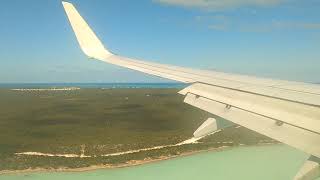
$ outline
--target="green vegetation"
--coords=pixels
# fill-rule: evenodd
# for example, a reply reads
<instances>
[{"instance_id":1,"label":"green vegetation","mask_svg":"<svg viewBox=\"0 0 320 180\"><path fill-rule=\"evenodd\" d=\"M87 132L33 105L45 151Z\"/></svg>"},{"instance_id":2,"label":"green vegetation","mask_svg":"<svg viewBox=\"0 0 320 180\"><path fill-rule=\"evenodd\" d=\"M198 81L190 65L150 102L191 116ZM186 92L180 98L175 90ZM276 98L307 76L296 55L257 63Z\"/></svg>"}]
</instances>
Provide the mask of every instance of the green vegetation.
<instances>
[{"instance_id":1,"label":"green vegetation","mask_svg":"<svg viewBox=\"0 0 320 180\"><path fill-rule=\"evenodd\" d=\"M0 89L0 170L18 170L30 168L57 168L64 167L73 168L104 164L115 164L124 163L131 160L142 160L146 158L157 158L161 156L177 155L181 153L212 148L221 146L220 142L231 142L223 145L235 146L241 144L256 144L262 140L269 140L268 138L257 134L244 128L238 128L230 127L216 134L200 140L204 143L180 146L110 157L103 157L99 155L164 145L175 144L190 138L197 127L201 125L208 117L212 115L183 103L183 97L177 94L178 89L84 89L73 91L34 91L30 92L14 91L7 89ZM70 158L58 157L20 156L13 154L21 152L38 152L56 154L79 154L85 145L85 155L96 156L91 158Z\"/></svg>"}]
</instances>

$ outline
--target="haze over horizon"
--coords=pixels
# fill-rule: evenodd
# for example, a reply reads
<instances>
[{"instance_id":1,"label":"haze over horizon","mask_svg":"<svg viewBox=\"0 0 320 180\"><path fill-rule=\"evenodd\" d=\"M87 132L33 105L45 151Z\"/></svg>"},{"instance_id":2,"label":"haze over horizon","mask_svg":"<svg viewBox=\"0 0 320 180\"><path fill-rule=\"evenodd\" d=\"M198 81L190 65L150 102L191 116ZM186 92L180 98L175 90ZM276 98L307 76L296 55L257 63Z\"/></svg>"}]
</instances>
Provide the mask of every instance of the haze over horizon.
<instances>
[{"instance_id":1,"label":"haze over horizon","mask_svg":"<svg viewBox=\"0 0 320 180\"><path fill-rule=\"evenodd\" d=\"M200 0L196 1L186 0L152 0L132 1L124 0L114 1L92 0L70 0L78 9L106 46L114 52L125 56L162 63L195 68L207 69L279 79L320 83L320 22L319 1L279 0L266 1L260 0L221 1L215 0ZM1 2L0 11L0 20L1 24L0 33L0 83L55 83L72 82L76 83L101 82L172 82L166 80L150 76L97 61L88 60L79 47L65 15L60 0L44 1L37 0L31 1L12 0Z\"/></svg>"}]
</instances>

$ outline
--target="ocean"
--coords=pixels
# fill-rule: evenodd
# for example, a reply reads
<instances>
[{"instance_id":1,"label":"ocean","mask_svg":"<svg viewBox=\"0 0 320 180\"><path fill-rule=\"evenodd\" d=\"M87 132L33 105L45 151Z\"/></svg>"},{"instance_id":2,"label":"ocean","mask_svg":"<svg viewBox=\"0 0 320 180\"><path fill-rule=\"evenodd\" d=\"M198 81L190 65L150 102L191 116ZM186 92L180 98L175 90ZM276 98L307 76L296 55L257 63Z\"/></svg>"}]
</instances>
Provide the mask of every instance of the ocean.
<instances>
[{"instance_id":1,"label":"ocean","mask_svg":"<svg viewBox=\"0 0 320 180\"><path fill-rule=\"evenodd\" d=\"M12 88L57 88L68 87L89 88L182 88L187 87L187 84L179 83L4 83L0 84L0 88L7 88L5 89Z\"/></svg>"}]
</instances>

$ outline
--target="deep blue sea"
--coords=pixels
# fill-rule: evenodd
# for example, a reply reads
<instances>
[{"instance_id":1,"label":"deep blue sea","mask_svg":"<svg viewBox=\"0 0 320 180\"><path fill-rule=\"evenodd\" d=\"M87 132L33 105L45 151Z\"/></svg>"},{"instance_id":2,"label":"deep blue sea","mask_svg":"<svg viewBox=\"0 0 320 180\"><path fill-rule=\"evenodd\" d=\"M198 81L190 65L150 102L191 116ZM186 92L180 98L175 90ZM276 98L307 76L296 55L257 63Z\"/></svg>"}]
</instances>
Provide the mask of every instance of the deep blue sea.
<instances>
[{"instance_id":1,"label":"deep blue sea","mask_svg":"<svg viewBox=\"0 0 320 180\"><path fill-rule=\"evenodd\" d=\"M69 87L90 88L181 88L181 89L187 86L187 84L177 83L4 83L0 84L0 88L50 88Z\"/></svg>"}]
</instances>

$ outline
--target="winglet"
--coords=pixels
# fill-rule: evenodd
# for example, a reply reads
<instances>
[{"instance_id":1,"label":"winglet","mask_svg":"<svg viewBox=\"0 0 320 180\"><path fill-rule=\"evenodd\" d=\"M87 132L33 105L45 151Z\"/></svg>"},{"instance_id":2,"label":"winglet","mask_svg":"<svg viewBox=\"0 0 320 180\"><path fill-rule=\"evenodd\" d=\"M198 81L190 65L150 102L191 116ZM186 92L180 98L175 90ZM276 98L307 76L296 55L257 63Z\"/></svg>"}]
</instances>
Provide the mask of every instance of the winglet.
<instances>
[{"instance_id":1,"label":"winglet","mask_svg":"<svg viewBox=\"0 0 320 180\"><path fill-rule=\"evenodd\" d=\"M91 58L99 59L103 59L107 58L113 54L107 50L101 42L93 31L72 4L68 2L62 1L63 6L65 10L71 25L79 43L81 48L85 54Z\"/></svg>"}]
</instances>

